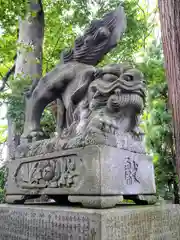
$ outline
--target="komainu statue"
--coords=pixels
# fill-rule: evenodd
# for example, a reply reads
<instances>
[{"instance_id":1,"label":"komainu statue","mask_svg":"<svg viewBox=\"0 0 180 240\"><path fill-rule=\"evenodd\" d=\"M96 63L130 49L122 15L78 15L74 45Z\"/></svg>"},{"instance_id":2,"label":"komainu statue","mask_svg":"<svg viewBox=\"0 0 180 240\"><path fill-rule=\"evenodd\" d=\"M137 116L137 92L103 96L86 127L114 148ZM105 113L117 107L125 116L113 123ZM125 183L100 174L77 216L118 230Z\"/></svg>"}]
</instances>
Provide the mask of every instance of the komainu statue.
<instances>
[{"instance_id":1,"label":"komainu statue","mask_svg":"<svg viewBox=\"0 0 180 240\"><path fill-rule=\"evenodd\" d=\"M9 163L9 173L6 199L8 203L22 203L29 199L45 194L60 204L64 203L75 202L81 203L85 206L101 208L112 207L121 202L124 198L131 199L136 203L155 203L155 186L152 159L146 155L143 140L143 134L139 127L140 115L145 105L145 87L143 74L128 64L115 63L100 68L96 66L109 51L115 47L126 28L126 17L123 9L120 5L116 10L109 13L101 20L94 20L85 31L84 35L75 40L74 46L71 50L63 52L61 61L54 69L32 86L28 94L26 108L26 117L22 139L23 140L16 150L16 160ZM46 105L59 98L58 108L62 110L58 121L58 136L51 139L44 139L40 126L41 117Z\"/></svg>"},{"instance_id":2,"label":"komainu statue","mask_svg":"<svg viewBox=\"0 0 180 240\"><path fill-rule=\"evenodd\" d=\"M126 26L126 19L122 7L120 7L116 10L108 14L101 20L94 20L84 34L84 35L76 39L74 45L73 49L62 53L62 61L50 72L38 82L37 86L32 86L31 90L29 94L30 96L27 102L26 115L26 119L24 137L30 136L41 135L40 128L40 120L43 110L49 103L58 98L60 99L66 112L69 112L73 100L75 105L83 98L83 94L86 94L84 90L94 78L96 70L94 66L98 64L107 53L116 46L120 37L124 31ZM69 128L72 120L67 117L65 124ZM80 85L81 89L77 92Z\"/></svg>"}]
</instances>

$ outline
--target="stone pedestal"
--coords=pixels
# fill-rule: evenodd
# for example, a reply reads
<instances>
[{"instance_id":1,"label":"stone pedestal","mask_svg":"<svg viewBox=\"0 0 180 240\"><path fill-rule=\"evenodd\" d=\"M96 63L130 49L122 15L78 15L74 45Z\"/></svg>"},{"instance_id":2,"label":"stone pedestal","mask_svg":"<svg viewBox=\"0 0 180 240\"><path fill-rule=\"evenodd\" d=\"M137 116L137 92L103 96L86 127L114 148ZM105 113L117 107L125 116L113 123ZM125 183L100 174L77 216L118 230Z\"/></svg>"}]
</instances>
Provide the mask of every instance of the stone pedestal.
<instances>
[{"instance_id":1,"label":"stone pedestal","mask_svg":"<svg viewBox=\"0 0 180 240\"><path fill-rule=\"evenodd\" d=\"M7 187L7 194L6 201L9 203L15 203L19 202L23 203L27 198L45 194L56 200L60 203L63 195L71 202L78 202L87 207L96 208L94 207L100 208L113 207L125 198L150 202L154 202L154 195L156 191L154 177L154 171L152 161L153 160L144 154L134 152L103 145L99 146L92 145L81 148L61 151L39 156L17 159L9 163L9 171Z\"/></svg>"},{"instance_id":2,"label":"stone pedestal","mask_svg":"<svg viewBox=\"0 0 180 240\"><path fill-rule=\"evenodd\" d=\"M30 206L0 205L0 239L3 240L80 240L180 240L180 206L176 205L150 206L143 206L139 207L135 206L128 206L111 209L94 210L79 208L67 208L51 206Z\"/></svg>"}]
</instances>

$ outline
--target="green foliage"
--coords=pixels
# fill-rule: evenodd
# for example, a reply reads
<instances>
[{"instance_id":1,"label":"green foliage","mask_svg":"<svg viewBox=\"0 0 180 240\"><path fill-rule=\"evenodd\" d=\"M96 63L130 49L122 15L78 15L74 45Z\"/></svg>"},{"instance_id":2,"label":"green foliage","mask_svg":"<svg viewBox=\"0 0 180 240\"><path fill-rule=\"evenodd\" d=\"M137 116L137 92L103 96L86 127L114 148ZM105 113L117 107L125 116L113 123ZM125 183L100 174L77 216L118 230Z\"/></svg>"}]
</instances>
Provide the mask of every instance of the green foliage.
<instances>
[{"instance_id":1,"label":"green foliage","mask_svg":"<svg viewBox=\"0 0 180 240\"><path fill-rule=\"evenodd\" d=\"M172 135L172 116L168 108L168 89L164 71L163 66L162 50L161 45L157 45L154 41L148 50L143 62L139 67L144 73L145 77L147 81L148 90L147 95L147 105L144 114L143 118L144 124L144 128L146 135L146 143L147 149L149 153L153 154L156 176L157 192L163 197L167 198L171 197L172 198L175 179L176 177L174 163L175 163L174 150L173 140Z\"/></svg>"},{"instance_id":2,"label":"green foliage","mask_svg":"<svg viewBox=\"0 0 180 240\"><path fill-rule=\"evenodd\" d=\"M7 125L0 125L0 144L2 144L7 141L7 134L6 133L7 129Z\"/></svg>"},{"instance_id":3,"label":"green foliage","mask_svg":"<svg viewBox=\"0 0 180 240\"><path fill-rule=\"evenodd\" d=\"M48 136L53 136L53 134L56 130L56 121L55 117L52 113L52 111L50 107L46 107L46 108L43 113L43 115L41 121L41 126L43 131L45 135L45 136L50 137Z\"/></svg>"},{"instance_id":4,"label":"green foliage","mask_svg":"<svg viewBox=\"0 0 180 240\"><path fill-rule=\"evenodd\" d=\"M1 27L9 32L11 32L12 28L16 21L17 24L18 18L20 16L24 16L25 12L26 5L25 1L21 0L15 0L11 1L1 0L0 17L0 25Z\"/></svg>"},{"instance_id":5,"label":"green foliage","mask_svg":"<svg viewBox=\"0 0 180 240\"><path fill-rule=\"evenodd\" d=\"M24 122L24 118L25 98L24 94L25 92L28 88L30 84L31 80L27 78L21 78L21 76L17 76L16 78L12 78L12 79L10 82L11 93L8 97L8 115L10 118L15 120L15 130L16 132L21 134L23 130L22 127Z\"/></svg>"},{"instance_id":6,"label":"green foliage","mask_svg":"<svg viewBox=\"0 0 180 240\"><path fill-rule=\"evenodd\" d=\"M0 169L0 203L4 203L5 201L5 185L7 173L7 171L5 167L4 167Z\"/></svg>"}]
</instances>

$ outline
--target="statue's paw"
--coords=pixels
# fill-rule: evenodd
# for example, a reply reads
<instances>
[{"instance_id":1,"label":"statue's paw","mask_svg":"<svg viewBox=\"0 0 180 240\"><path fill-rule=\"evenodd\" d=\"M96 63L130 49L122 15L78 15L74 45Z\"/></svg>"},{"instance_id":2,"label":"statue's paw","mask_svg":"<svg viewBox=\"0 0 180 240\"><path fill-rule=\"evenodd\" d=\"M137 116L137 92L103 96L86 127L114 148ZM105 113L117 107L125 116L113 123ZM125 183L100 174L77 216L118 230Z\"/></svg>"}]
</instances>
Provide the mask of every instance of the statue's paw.
<instances>
[{"instance_id":1,"label":"statue's paw","mask_svg":"<svg viewBox=\"0 0 180 240\"><path fill-rule=\"evenodd\" d=\"M41 140L45 138L45 133L44 135L43 131L40 130L36 131L34 130L32 131L27 134L23 134L21 138L22 140L25 139L29 139L27 140L31 142L32 141L36 141Z\"/></svg>"},{"instance_id":2,"label":"statue's paw","mask_svg":"<svg viewBox=\"0 0 180 240\"><path fill-rule=\"evenodd\" d=\"M37 140L40 139L41 139L45 136L43 132L44 131L38 130L40 131L33 131L30 133L30 137Z\"/></svg>"}]
</instances>

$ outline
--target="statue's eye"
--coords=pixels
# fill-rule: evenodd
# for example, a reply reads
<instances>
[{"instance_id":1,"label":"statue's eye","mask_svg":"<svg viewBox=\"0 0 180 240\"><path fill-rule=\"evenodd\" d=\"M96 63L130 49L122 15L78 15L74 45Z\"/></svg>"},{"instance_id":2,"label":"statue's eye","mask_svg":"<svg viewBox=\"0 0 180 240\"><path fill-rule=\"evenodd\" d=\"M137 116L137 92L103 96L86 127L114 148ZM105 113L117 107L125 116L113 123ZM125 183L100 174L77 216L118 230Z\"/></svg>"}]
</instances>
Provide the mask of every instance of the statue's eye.
<instances>
[{"instance_id":1,"label":"statue's eye","mask_svg":"<svg viewBox=\"0 0 180 240\"><path fill-rule=\"evenodd\" d=\"M129 81L133 81L133 76L131 75L124 75L124 80Z\"/></svg>"},{"instance_id":2,"label":"statue's eye","mask_svg":"<svg viewBox=\"0 0 180 240\"><path fill-rule=\"evenodd\" d=\"M103 76L103 81L109 82L113 82L117 80L117 76L116 76L112 74L108 74L108 73Z\"/></svg>"}]
</instances>

